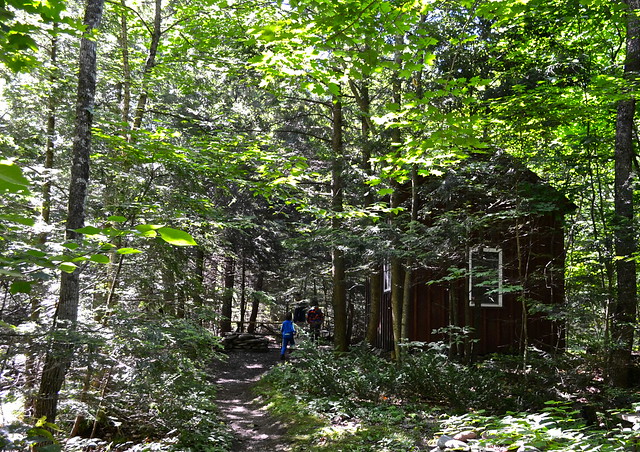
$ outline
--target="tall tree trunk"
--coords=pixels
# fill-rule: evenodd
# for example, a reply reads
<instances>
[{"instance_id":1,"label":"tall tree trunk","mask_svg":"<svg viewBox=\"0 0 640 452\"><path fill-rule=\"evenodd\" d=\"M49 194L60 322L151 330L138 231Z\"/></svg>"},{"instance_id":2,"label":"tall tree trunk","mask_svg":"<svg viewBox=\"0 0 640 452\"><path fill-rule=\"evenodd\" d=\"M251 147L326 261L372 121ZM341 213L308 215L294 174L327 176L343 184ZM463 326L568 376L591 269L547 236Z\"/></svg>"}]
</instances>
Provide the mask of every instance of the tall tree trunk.
<instances>
[{"instance_id":1,"label":"tall tree trunk","mask_svg":"<svg viewBox=\"0 0 640 452\"><path fill-rule=\"evenodd\" d=\"M448 299L449 318L448 322L450 326L455 327L450 330L449 337L449 357L460 356L461 354L459 339L454 333L459 325L458 311L459 305L458 293L455 284L450 282L447 289Z\"/></svg>"},{"instance_id":2,"label":"tall tree trunk","mask_svg":"<svg viewBox=\"0 0 640 452\"><path fill-rule=\"evenodd\" d=\"M636 248L633 220L634 213L633 196L633 179L632 164L634 156L633 137L635 106L635 97L629 95L618 102L616 128L615 157L615 213L616 217L615 240L617 280L617 299L612 313L611 332L611 346L609 370L609 380L612 385L624 387L630 384L631 358L637 307L636 264L633 258ZM627 42L624 75L630 84L635 84L640 74L640 22L637 16L640 6L640 0L627 0Z\"/></svg>"},{"instance_id":3,"label":"tall tree trunk","mask_svg":"<svg viewBox=\"0 0 640 452\"><path fill-rule=\"evenodd\" d=\"M394 340L394 353L396 361L401 359L402 323L403 291L403 275L401 259L396 256L392 256L390 260L391 282L391 300L392 322L392 328Z\"/></svg>"},{"instance_id":4,"label":"tall tree trunk","mask_svg":"<svg viewBox=\"0 0 640 452\"><path fill-rule=\"evenodd\" d=\"M131 73L128 47L129 45L128 32L127 9L126 0L121 0L122 12L121 17L120 44L122 52L122 68L123 74L122 91L121 114L122 122L128 125L131 107Z\"/></svg>"},{"instance_id":5,"label":"tall tree trunk","mask_svg":"<svg viewBox=\"0 0 640 452\"><path fill-rule=\"evenodd\" d=\"M52 184L51 179L52 175L48 172L53 168L55 155L56 113L56 107L58 102L56 90L52 88L48 95L47 104L47 111L46 140L44 165L45 171L45 181L42 186L42 206L41 217L44 224L49 225L52 201L51 192ZM38 358L35 350L29 350L25 357L25 380L24 391L26 395L25 400L25 413L30 416L33 412L35 401L34 395L37 379ZM30 321L37 325L40 318L41 302L46 290L45 283L41 282L36 288L31 299ZM51 39L50 59L51 69L49 81L51 87L56 86L58 77L57 57L58 47L58 39L55 33ZM41 246L48 242L48 230L39 234L38 242ZM54 23L54 32L58 30L58 24Z\"/></svg>"},{"instance_id":6,"label":"tall tree trunk","mask_svg":"<svg viewBox=\"0 0 640 452\"><path fill-rule=\"evenodd\" d=\"M337 351L344 351L348 350L347 327L346 275L344 251L335 243L332 250L332 268L333 290L332 300L334 313L334 346ZM339 231L342 222L338 215L343 211L343 199L344 195L343 188L343 145L342 130L343 126L342 103L340 97L334 97L332 107L332 124L333 128L332 141L333 160L332 165L332 208L333 212L332 227L334 232Z\"/></svg>"},{"instance_id":7,"label":"tall tree trunk","mask_svg":"<svg viewBox=\"0 0 640 452\"><path fill-rule=\"evenodd\" d=\"M232 325L231 321L232 315L233 300L235 281L235 265L236 263L234 257L229 255L225 257L224 264L224 284L220 325L220 333L227 333L232 331Z\"/></svg>"},{"instance_id":8,"label":"tall tree trunk","mask_svg":"<svg viewBox=\"0 0 640 452\"><path fill-rule=\"evenodd\" d=\"M84 227L85 208L90 170L91 140L91 130L96 88L96 60L97 40L86 36L81 39L79 55L79 72L73 152L66 230L66 238L70 241L78 241L82 236L73 230ZM54 422L56 417L59 393L65 378L75 348L73 334L76 328L80 292L79 281L80 272L78 268L72 273L63 272L61 276L60 295L54 318L54 329L58 330L46 355L35 407L35 418L46 417L47 421ZM102 16L104 0L87 0L84 22L89 33L98 27Z\"/></svg>"},{"instance_id":9,"label":"tall tree trunk","mask_svg":"<svg viewBox=\"0 0 640 452\"><path fill-rule=\"evenodd\" d=\"M141 91L135 111L135 115L133 123L133 128L138 130L141 126L143 117L146 110L146 105L149 97L148 82L152 71L156 64L156 58L159 44L162 32L161 28L162 10L162 0L155 0L154 28L151 31L151 41L147 58L142 75L142 84Z\"/></svg>"},{"instance_id":10,"label":"tall tree trunk","mask_svg":"<svg viewBox=\"0 0 640 452\"><path fill-rule=\"evenodd\" d=\"M195 308L198 309L202 308L204 303L203 297L204 289L205 256L204 248L198 246L195 250L195 267L194 272L195 286L192 292L192 300Z\"/></svg>"},{"instance_id":11,"label":"tall tree trunk","mask_svg":"<svg viewBox=\"0 0 640 452\"><path fill-rule=\"evenodd\" d=\"M371 103L368 82L368 78L365 76L360 86L350 79L351 92L352 91L360 109L361 130L362 144L362 154L361 167L364 173L369 177L373 176L374 171L371 160L372 154L372 148L371 135L374 129L370 116L370 105ZM366 340L369 345L374 346L376 343L378 327L380 317L381 293L381 262L374 258L374 262L371 263L371 272L368 277L369 297L369 309L367 323ZM363 207L366 208L372 206L374 201L373 190L367 190L364 196Z\"/></svg>"},{"instance_id":12,"label":"tall tree trunk","mask_svg":"<svg viewBox=\"0 0 640 452\"><path fill-rule=\"evenodd\" d=\"M401 260L398 256L400 249L399 240L395 241L393 254L390 260L391 272L391 293L392 327L394 339L394 352L396 361L401 359L402 323L403 291L402 264ZM400 107L402 101L401 88L401 84L399 76L399 69L402 65L401 51L397 49L395 59L397 69L392 81L392 94L393 102ZM391 131L391 146L395 150L396 158L400 158L401 140L401 135L399 127L394 127ZM400 206L399 184L395 181L391 181L393 192L391 196L391 208L393 212ZM397 213L392 212L391 223L395 226L399 233L399 219ZM403 46L403 38L397 35L395 39L396 48L400 50Z\"/></svg>"},{"instance_id":13,"label":"tall tree trunk","mask_svg":"<svg viewBox=\"0 0 640 452\"><path fill-rule=\"evenodd\" d=\"M369 290L370 306L366 337L367 343L371 346L375 346L377 341L378 328L380 319L380 309L382 297L382 274L381 270L375 271L377 272L372 273L369 279Z\"/></svg>"},{"instance_id":14,"label":"tall tree trunk","mask_svg":"<svg viewBox=\"0 0 640 452\"><path fill-rule=\"evenodd\" d=\"M244 332L244 322L246 311L246 259L243 254L242 260L241 271L240 310L240 316L238 328L239 332Z\"/></svg>"},{"instance_id":15,"label":"tall tree trunk","mask_svg":"<svg viewBox=\"0 0 640 452\"><path fill-rule=\"evenodd\" d=\"M411 301L413 278L414 259L410 256L406 259L405 268L405 274L403 288L402 313L401 334L401 339L408 342L410 333L411 307ZM415 227L418 220L418 201L417 196L418 176L416 164L412 166L411 173L411 217L409 227L407 233L411 235L417 234ZM406 250L410 253L413 250Z\"/></svg>"},{"instance_id":16,"label":"tall tree trunk","mask_svg":"<svg viewBox=\"0 0 640 452\"><path fill-rule=\"evenodd\" d=\"M172 267L172 259L167 259L162 267L161 274L163 290L162 289L163 303L162 312L172 315L176 315L177 303L177 291L175 274Z\"/></svg>"},{"instance_id":17,"label":"tall tree trunk","mask_svg":"<svg viewBox=\"0 0 640 452\"><path fill-rule=\"evenodd\" d=\"M260 293L262 292L264 284L264 276L262 271L259 271L256 280L254 284L254 292L252 298L252 302L251 311L249 319L248 332L253 334L256 330L256 322L257 320L260 302Z\"/></svg>"},{"instance_id":18,"label":"tall tree trunk","mask_svg":"<svg viewBox=\"0 0 640 452\"><path fill-rule=\"evenodd\" d=\"M56 91L52 89L47 100L47 138L46 142L44 167L47 171L53 168L55 153L56 113L58 101ZM52 175L47 173L45 181L42 188L43 201L42 206L42 219L46 224L50 224L50 217L52 200L51 196L52 180ZM58 38L54 35L51 40L50 60L52 69L49 78L50 87L56 86L58 78L57 56L58 50ZM43 232L38 240L43 244L47 241L47 233ZM58 25L54 23L54 32L58 29Z\"/></svg>"}]
</instances>

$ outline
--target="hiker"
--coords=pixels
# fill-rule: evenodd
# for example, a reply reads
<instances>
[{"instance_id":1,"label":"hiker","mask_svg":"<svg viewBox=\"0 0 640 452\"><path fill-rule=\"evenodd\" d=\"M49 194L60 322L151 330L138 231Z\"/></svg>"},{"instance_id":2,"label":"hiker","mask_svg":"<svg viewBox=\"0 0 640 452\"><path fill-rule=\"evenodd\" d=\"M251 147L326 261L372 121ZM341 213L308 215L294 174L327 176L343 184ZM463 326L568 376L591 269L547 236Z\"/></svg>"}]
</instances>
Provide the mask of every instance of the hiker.
<instances>
[{"instance_id":1,"label":"hiker","mask_svg":"<svg viewBox=\"0 0 640 452\"><path fill-rule=\"evenodd\" d=\"M288 345L296 345L294 339L296 332L295 326L292 320L293 316L290 312L288 312L281 326L282 339L281 356L281 360L284 360Z\"/></svg>"},{"instance_id":2,"label":"hiker","mask_svg":"<svg viewBox=\"0 0 640 452\"><path fill-rule=\"evenodd\" d=\"M306 314L307 308L306 304L301 304L296 307L294 311L293 318L294 323L298 324L299 323L304 323L306 319Z\"/></svg>"},{"instance_id":3,"label":"hiker","mask_svg":"<svg viewBox=\"0 0 640 452\"><path fill-rule=\"evenodd\" d=\"M320 336L320 331L322 324L324 320L324 315L321 309L316 305L314 305L308 310L306 318L308 324L309 324L311 335L312 340L317 341Z\"/></svg>"}]
</instances>

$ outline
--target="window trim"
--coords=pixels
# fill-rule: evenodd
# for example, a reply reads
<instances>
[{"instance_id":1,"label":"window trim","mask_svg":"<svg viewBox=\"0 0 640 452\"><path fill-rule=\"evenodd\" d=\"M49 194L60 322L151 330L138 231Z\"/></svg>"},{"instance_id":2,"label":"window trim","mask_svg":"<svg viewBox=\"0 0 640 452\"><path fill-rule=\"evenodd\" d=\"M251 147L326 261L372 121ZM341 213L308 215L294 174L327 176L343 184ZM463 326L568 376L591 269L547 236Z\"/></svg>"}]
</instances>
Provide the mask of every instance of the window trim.
<instances>
[{"instance_id":1,"label":"window trim","mask_svg":"<svg viewBox=\"0 0 640 452\"><path fill-rule=\"evenodd\" d=\"M473 295L474 284L473 271L473 253L480 251L490 253L498 253L498 278L497 291L498 299L497 303L480 303L480 307L497 308L503 307L503 252L502 248L486 247L481 246L470 249L469 256L469 277L468 279L469 283L468 287L469 295L469 306L475 307L476 305Z\"/></svg>"},{"instance_id":2,"label":"window trim","mask_svg":"<svg viewBox=\"0 0 640 452\"><path fill-rule=\"evenodd\" d=\"M385 259L383 263L382 276L383 276L382 281L382 285L383 293L390 293L392 289L391 267L389 259Z\"/></svg>"}]
</instances>

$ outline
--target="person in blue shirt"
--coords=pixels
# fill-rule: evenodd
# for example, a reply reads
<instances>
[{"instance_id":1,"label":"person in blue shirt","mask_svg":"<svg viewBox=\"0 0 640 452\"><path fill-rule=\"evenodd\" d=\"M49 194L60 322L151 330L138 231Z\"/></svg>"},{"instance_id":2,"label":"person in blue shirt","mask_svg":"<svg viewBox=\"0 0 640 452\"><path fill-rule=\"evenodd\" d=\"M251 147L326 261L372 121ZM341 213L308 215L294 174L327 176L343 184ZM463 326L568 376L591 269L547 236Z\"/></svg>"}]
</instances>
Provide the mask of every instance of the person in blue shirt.
<instances>
[{"instance_id":1,"label":"person in blue shirt","mask_svg":"<svg viewBox=\"0 0 640 452\"><path fill-rule=\"evenodd\" d=\"M285 354L289 345L295 345L294 338L296 332L295 325L292 320L293 316L290 312L286 314L286 317L281 326L282 339L281 356L281 360L285 360Z\"/></svg>"}]
</instances>

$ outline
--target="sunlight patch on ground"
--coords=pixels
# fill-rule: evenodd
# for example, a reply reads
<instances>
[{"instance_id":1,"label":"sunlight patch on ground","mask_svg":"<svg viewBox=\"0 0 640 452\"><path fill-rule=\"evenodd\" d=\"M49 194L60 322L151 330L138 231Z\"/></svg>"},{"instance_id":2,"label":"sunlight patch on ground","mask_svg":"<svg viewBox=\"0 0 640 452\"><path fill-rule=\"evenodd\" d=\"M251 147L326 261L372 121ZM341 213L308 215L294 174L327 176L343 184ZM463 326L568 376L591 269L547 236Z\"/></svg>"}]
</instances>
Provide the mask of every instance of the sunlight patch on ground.
<instances>
[{"instance_id":1,"label":"sunlight patch on ground","mask_svg":"<svg viewBox=\"0 0 640 452\"><path fill-rule=\"evenodd\" d=\"M18 420L23 408L24 400L20 398L10 402L5 401L0 405L0 425L7 425L12 423ZM5 400L4 394L0 396L4 400Z\"/></svg>"},{"instance_id":2,"label":"sunlight patch on ground","mask_svg":"<svg viewBox=\"0 0 640 452\"><path fill-rule=\"evenodd\" d=\"M245 367L245 368L250 369L261 369L266 367L262 364L247 364Z\"/></svg>"},{"instance_id":3,"label":"sunlight patch on ground","mask_svg":"<svg viewBox=\"0 0 640 452\"><path fill-rule=\"evenodd\" d=\"M318 445L323 445L329 442L333 442L345 437L354 435L360 428L360 423L348 422L343 424L327 426L318 430L314 435L314 436L318 438Z\"/></svg>"}]
</instances>

